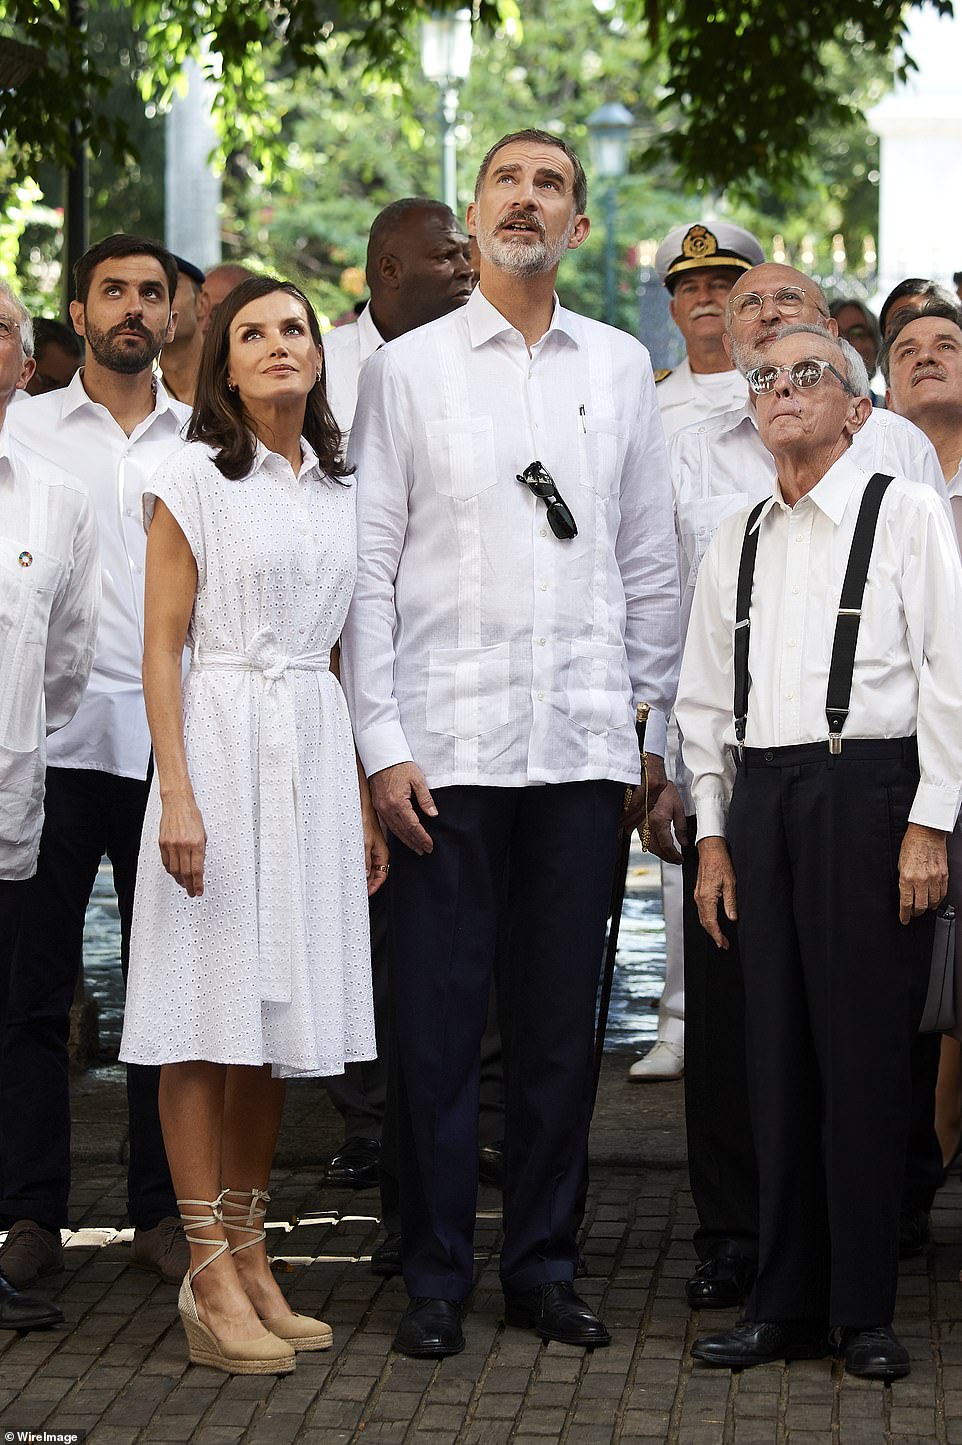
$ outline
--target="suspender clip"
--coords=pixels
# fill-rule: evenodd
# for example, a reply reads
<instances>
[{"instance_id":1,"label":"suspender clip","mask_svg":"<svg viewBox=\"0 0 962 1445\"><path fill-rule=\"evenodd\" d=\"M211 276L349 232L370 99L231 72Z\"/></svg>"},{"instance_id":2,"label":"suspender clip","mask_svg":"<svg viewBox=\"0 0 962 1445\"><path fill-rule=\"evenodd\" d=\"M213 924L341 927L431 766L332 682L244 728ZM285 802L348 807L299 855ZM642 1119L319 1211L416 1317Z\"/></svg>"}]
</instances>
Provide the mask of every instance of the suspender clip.
<instances>
[{"instance_id":1,"label":"suspender clip","mask_svg":"<svg viewBox=\"0 0 962 1445\"><path fill-rule=\"evenodd\" d=\"M833 733L829 734L828 742L829 754L836 757L842 753L842 738L840 733Z\"/></svg>"}]
</instances>

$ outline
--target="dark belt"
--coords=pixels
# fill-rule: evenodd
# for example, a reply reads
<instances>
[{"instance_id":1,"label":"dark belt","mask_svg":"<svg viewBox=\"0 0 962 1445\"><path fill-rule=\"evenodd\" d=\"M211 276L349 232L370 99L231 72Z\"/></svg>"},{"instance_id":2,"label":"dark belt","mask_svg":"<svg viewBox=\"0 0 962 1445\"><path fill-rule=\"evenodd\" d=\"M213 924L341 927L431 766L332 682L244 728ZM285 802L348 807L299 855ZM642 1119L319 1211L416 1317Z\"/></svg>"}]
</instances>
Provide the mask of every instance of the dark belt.
<instances>
[{"instance_id":1,"label":"dark belt","mask_svg":"<svg viewBox=\"0 0 962 1445\"><path fill-rule=\"evenodd\" d=\"M827 763L829 758L826 743L822 741L796 745L782 746L766 749L754 747L743 747L741 759L735 752L735 761L746 767L783 767L815 762ZM899 739L846 739L843 753L832 758L833 763L838 764L842 758L854 761L863 760L898 759L917 766L918 760L917 739L913 736Z\"/></svg>"}]
</instances>

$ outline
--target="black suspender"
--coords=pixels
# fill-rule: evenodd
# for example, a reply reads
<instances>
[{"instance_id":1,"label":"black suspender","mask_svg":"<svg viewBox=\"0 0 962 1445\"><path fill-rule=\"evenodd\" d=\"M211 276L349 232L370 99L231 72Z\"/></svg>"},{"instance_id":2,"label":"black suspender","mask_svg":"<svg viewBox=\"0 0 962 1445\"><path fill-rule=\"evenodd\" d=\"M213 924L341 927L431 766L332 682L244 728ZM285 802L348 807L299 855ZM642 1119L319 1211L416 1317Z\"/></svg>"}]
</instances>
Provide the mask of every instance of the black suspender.
<instances>
[{"instance_id":1,"label":"black suspender","mask_svg":"<svg viewBox=\"0 0 962 1445\"><path fill-rule=\"evenodd\" d=\"M864 491L853 537L839 604L826 699L826 712L829 728L829 751L833 754L841 753L841 733L849 708L862 603L882 499L893 477L877 473L871 478Z\"/></svg>"},{"instance_id":2,"label":"black suspender","mask_svg":"<svg viewBox=\"0 0 962 1445\"><path fill-rule=\"evenodd\" d=\"M734 714L736 738L739 745L743 745L747 721L749 686L748 658L750 630L750 611L758 538L757 521L765 504L764 500L755 506L748 517L740 559L736 595L736 618L734 634Z\"/></svg>"},{"instance_id":3,"label":"black suspender","mask_svg":"<svg viewBox=\"0 0 962 1445\"><path fill-rule=\"evenodd\" d=\"M847 716L851 693L862 603L882 499L893 477L875 473L868 483L862 497L839 603L826 700L830 754L840 754L842 745L841 733ZM750 513L746 525L738 571L734 639L734 723L737 742L742 747L745 738L750 684L748 664L751 602L759 529L755 526L765 502L760 502Z\"/></svg>"}]
</instances>

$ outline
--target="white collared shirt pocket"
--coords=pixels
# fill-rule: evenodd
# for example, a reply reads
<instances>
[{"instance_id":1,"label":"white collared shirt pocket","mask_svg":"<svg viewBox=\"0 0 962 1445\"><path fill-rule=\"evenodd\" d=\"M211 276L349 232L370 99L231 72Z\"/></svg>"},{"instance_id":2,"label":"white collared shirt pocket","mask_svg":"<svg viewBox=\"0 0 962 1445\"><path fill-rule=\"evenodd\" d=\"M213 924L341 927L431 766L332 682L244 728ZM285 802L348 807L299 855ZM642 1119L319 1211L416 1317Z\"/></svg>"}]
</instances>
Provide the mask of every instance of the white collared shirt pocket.
<instances>
[{"instance_id":1,"label":"white collared shirt pocket","mask_svg":"<svg viewBox=\"0 0 962 1445\"><path fill-rule=\"evenodd\" d=\"M33 685L38 671L34 650L45 648L51 610L63 567L62 561L14 538L0 537L0 675L4 680L0 692L0 745L14 752L32 751L36 748L39 722L38 709L42 709L42 691ZM43 675L42 661L38 670Z\"/></svg>"},{"instance_id":2,"label":"white collared shirt pocket","mask_svg":"<svg viewBox=\"0 0 962 1445\"><path fill-rule=\"evenodd\" d=\"M433 649L429 652L426 706L426 727L428 732L464 739L471 739L506 725L510 715L510 646L507 642L484 647Z\"/></svg>"},{"instance_id":3,"label":"white collared shirt pocket","mask_svg":"<svg viewBox=\"0 0 962 1445\"><path fill-rule=\"evenodd\" d=\"M426 421L425 428L429 464L438 492L458 500L469 500L491 487L499 480L496 470L493 417L458 418Z\"/></svg>"},{"instance_id":4,"label":"white collared shirt pocket","mask_svg":"<svg viewBox=\"0 0 962 1445\"><path fill-rule=\"evenodd\" d=\"M581 484L591 488L601 497L609 497L619 490L628 437L628 427L623 419L612 417L583 415L580 420L581 461L580 478Z\"/></svg>"}]
</instances>

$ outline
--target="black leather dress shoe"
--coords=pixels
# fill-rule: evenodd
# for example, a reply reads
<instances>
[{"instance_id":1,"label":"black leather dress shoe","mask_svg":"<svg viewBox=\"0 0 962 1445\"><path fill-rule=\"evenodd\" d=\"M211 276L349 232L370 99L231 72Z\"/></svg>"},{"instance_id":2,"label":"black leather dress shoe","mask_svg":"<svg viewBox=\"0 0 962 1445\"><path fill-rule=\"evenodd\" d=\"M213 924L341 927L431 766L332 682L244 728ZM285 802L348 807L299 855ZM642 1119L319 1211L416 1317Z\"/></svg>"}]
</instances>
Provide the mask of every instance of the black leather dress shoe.
<instances>
[{"instance_id":1,"label":"black leather dress shoe","mask_svg":"<svg viewBox=\"0 0 962 1445\"><path fill-rule=\"evenodd\" d=\"M23 1331L54 1326L63 1323L63 1314L58 1306L43 1299L20 1294L0 1272L0 1329L10 1329Z\"/></svg>"},{"instance_id":2,"label":"black leather dress shoe","mask_svg":"<svg viewBox=\"0 0 962 1445\"><path fill-rule=\"evenodd\" d=\"M358 1189L377 1186L379 1179L380 1141L373 1139L354 1136L346 1139L340 1150L330 1159L325 1172L325 1178L328 1183Z\"/></svg>"},{"instance_id":3,"label":"black leather dress shoe","mask_svg":"<svg viewBox=\"0 0 962 1445\"><path fill-rule=\"evenodd\" d=\"M426 1297L416 1297L411 1300L401 1320L394 1341L394 1349L414 1358L440 1358L460 1353L465 1346L461 1323L462 1303Z\"/></svg>"},{"instance_id":4,"label":"black leather dress shoe","mask_svg":"<svg viewBox=\"0 0 962 1445\"><path fill-rule=\"evenodd\" d=\"M503 1141L498 1140L487 1144L482 1144L479 1149L479 1180L483 1183L488 1184L499 1189L503 1189L504 1173L504 1148Z\"/></svg>"},{"instance_id":5,"label":"black leather dress shoe","mask_svg":"<svg viewBox=\"0 0 962 1445\"><path fill-rule=\"evenodd\" d=\"M692 1357L706 1364L736 1370L782 1360L817 1359L832 1353L827 1329L813 1321L781 1322L741 1321L727 1331L697 1339L691 1347Z\"/></svg>"},{"instance_id":6,"label":"black leather dress shoe","mask_svg":"<svg viewBox=\"0 0 962 1445\"><path fill-rule=\"evenodd\" d=\"M686 1296L690 1309L720 1309L731 1308L743 1303L750 1291L754 1278L755 1269L738 1251L722 1249L717 1251L707 1260L702 1263L686 1283Z\"/></svg>"},{"instance_id":7,"label":"black leather dress shoe","mask_svg":"<svg viewBox=\"0 0 962 1445\"><path fill-rule=\"evenodd\" d=\"M505 1323L515 1327L535 1329L542 1339L585 1347L609 1345L611 1337L605 1325L576 1294L572 1284L567 1281L546 1282L527 1291L513 1292L505 1291Z\"/></svg>"},{"instance_id":8,"label":"black leather dress shoe","mask_svg":"<svg viewBox=\"0 0 962 1445\"><path fill-rule=\"evenodd\" d=\"M401 1243L401 1233L390 1233L385 1238L372 1252L370 1267L372 1273L382 1277L393 1277L402 1274Z\"/></svg>"},{"instance_id":9,"label":"black leather dress shoe","mask_svg":"<svg viewBox=\"0 0 962 1445\"><path fill-rule=\"evenodd\" d=\"M841 1331L837 1353L843 1358L846 1372L863 1378L889 1380L906 1377L910 1372L910 1362L908 1353L889 1326L877 1326L861 1330L847 1329Z\"/></svg>"},{"instance_id":10,"label":"black leather dress shoe","mask_svg":"<svg viewBox=\"0 0 962 1445\"><path fill-rule=\"evenodd\" d=\"M899 1258L913 1258L925 1254L931 1245L930 1218L929 1213L922 1208L904 1210L900 1216L899 1231Z\"/></svg>"}]
</instances>

